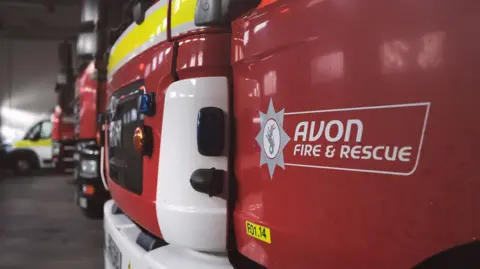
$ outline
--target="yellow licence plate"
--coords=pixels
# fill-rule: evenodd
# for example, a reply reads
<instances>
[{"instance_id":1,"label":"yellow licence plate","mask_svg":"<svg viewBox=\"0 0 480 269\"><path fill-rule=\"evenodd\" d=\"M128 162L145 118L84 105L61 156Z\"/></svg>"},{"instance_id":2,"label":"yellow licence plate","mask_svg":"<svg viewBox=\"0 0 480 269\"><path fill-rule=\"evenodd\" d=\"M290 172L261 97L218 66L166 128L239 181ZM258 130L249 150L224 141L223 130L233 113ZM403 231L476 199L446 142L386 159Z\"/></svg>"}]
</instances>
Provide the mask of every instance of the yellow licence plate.
<instances>
[{"instance_id":1,"label":"yellow licence plate","mask_svg":"<svg viewBox=\"0 0 480 269\"><path fill-rule=\"evenodd\" d=\"M265 242L271 244L271 238L270 229L266 227L247 221L246 222L246 230L248 235Z\"/></svg>"}]
</instances>

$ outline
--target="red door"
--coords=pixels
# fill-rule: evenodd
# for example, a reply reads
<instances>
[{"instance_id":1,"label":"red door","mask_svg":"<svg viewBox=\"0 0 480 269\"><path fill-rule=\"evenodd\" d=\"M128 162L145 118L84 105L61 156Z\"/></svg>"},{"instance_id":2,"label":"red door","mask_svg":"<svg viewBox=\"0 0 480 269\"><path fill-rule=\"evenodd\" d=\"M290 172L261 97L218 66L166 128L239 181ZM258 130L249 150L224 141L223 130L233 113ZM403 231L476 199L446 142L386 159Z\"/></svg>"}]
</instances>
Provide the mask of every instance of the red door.
<instances>
[{"instance_id":1,"label":"red door","mask_svg":"<svg viewBox=\"0 0 480 269\"><path fill-rule=\"evenodd\" d=\"M438 252L478 238L478 199L474 202L480 176L477 166L480 160L478 155L480 128L478 122L479 79L477 74L479 37L473 34L480 20L477 15L478 3L470 1L379 1L375 0L361 1L267 0L256 10L234 22L232 32L232 53L237 146L235 168L239 189L234 217L238 250L247 257L269 268L409 268Z\"/></svg>"}]
</instances>

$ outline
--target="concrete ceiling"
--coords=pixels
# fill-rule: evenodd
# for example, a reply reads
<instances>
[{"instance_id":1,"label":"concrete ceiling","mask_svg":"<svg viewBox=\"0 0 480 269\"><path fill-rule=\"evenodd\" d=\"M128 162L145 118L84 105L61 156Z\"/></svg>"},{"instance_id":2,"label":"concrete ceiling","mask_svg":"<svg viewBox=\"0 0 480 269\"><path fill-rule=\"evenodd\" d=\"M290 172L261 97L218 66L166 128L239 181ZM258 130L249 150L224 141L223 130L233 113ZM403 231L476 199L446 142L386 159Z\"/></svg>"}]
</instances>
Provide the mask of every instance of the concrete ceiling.
<instances>
[{"instance_id":1,"label":"concrete ceiling","mask_svg":"<svg viewBox=\"0 0 480 269\"><path fill-rule=\"evenodd\" d=\"M79 27L80 17L81 0L0 0L0 35L5 37L12 38L50 39L54 39L75 38L77 32Z\"/></svg>"}]
</instances>

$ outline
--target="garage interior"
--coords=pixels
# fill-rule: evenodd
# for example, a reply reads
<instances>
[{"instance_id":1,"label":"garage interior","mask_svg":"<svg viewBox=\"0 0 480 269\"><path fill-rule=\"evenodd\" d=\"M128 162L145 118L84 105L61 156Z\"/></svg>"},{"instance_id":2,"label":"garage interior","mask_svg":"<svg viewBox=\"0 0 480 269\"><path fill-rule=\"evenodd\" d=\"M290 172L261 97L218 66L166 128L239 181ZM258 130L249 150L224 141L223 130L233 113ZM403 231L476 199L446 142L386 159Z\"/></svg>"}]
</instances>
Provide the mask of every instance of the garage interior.
<instances>
[{"instance_id":1,"label":"garage interior","mask_svg":"<svg viewBox=\"0 0 480 269\"><path fill-rule=\"evenodd\" d=\"M0 0L0 269L98 269L480 269L480 123L480 0L39 0Z\"/></svg>"},{"instance_id":2,"label":"garage interior","mask_svg":"<svg viewBox=\"0 0 480 269\"><path fill-rule=\"evenodd\" d=\"M47 170L27 177L16 177L9 171L0 168L0 269L50 268L103 268L103 233L101 220L86 219L74 202L74 188L71 175L59 175ZM67 38L75 41L80 21L81 0L0 0L0 130L2 144L21 138L29 127L37 121L49 117L57 99L54 89L59 68L57 47L60 42Z\"/></svg>"}]
</instances>

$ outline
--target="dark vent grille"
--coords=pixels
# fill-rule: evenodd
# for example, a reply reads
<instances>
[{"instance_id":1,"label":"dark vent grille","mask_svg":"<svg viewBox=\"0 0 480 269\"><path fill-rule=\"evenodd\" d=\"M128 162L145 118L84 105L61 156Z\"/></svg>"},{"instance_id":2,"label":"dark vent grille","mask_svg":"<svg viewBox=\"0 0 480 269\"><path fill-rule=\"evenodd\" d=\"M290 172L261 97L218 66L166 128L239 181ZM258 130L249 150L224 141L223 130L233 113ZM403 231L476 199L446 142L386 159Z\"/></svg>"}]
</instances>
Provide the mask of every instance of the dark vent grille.
<instances>
[{"instance_id":1,"label":"dark vent grille","mask_svg":"<svg viewBox=\"0 0 480 269\"><path fill-rule=\"evenodd\" d=\"M74 136L77 137L80 135L80 98L78 98L75 100L74 107Z\"/></svg>"},{"instance_id":2,"label":"dark vent grille","mask_svg":"<svg viewBox=\"0 0 480 269\"><path fill-rule=\"evenodd\" d=\"M142 93L140 89L143 85L143 81L137 81L115 92L110 100L108 115L108 146L110 178L118 184L128 190L137 194L141 194L143 189L143 156L134 150L133 139L134 132L137 127L143 127L144 122L143 116L137 112L138 96Z\"/></svg>"}]
</instances>

